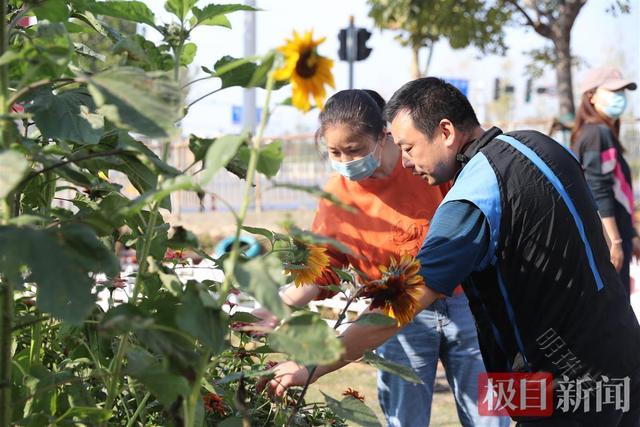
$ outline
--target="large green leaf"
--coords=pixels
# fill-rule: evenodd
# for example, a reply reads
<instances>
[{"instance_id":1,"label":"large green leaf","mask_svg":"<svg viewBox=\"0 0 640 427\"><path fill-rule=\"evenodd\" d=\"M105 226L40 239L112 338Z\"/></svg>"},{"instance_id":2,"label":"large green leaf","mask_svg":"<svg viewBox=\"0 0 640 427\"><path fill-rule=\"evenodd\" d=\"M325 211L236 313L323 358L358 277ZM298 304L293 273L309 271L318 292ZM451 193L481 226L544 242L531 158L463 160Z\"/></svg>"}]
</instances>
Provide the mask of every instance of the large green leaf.
<instances>
[{"instance_id":1,"label":"large green leaf","mask_svg":"<svg viewBox=\"0 0 640 427\"><path fill-rule=\"evenodd\" d=\"M81 144L97 144L104 130L104 121L103 117L95 113L95 105L89 93L83 89L72 89L56 95L49 90L43 90L39 91L25 110L33 114L34 122L45 138L68 140Z\"/></svg>"},{"instance_id":2,"label":"large green leaf","mask_svg":"<svg viewBox=\"0 0 640 427\"><path fill-rule=\"evenodd\" d=\"M80 323L92 309L95 298L92 294L93 282L89 274L103 272L110 276L115 276L119 271L119 263L115 255L100 242L89 227L75 224L55 229L39 230L26 227L0 227L0 270L18 285L24 281L37 283L37 303L40 309L71 323ZM22 279L22 269L25 265L31 273L26 279Z\"/></svg>"},{"instance_id":3,"label":"large green leaf","mask_svg":"<svg viewBox=\"0 0 640 427\"><path fill-rule=\"evenodd\" d=\"M183 21L192 7L196 4L197 0L167 0L165 3L165 9L170 12L174 14L182 21Z\"/></svg>"},{"instance_id":4,"label":"large green leaf","mask_svg":"<svg viewBox=\"0 0 640 427\"><path fill-rule=\"evenodd\" d=\"M166 407L170 406L181 396L185 397L190 393L190 388L187 381L184 377L168 372L167 368L161 363L156 361L154 357L144 349L135 347L127 352L127 359L128 363L125 372L137 379L148 388L151 393Z\"/></svg>"},{"instance_id":5,"label":"large green leaf","mask_svg":"<svg viewBox=\"0 0 640 427\"><path fill-rule=\"evenodd\" d=\"M268 74L272 67L274 59L274 55L268 55L262 59L260 64L251 61L245 58L236 58L229 56L225 56L216 62L214 66L214 76L221 78L221 89L237 86L244 87L265 87Z\"/></svg>"},{"instance_id":6,"label":"large green leaf","mask_svg":"<svg viewBox=\"0 0 640 427\"><path fill-rule=\"evenodd\" d=\"M216 354L220 352L224 346L224 340L226 332L226 322L222 310L205 306L198 289L194 286L188 286L183 296L181 305L176 311L176 324L184 331L195 337L203 344L209 348Z\"/></svg>"},{"instance_id":7,"label":"large green leaf","mask_svg":"<svg viewBox=\"0 0 640 427\"><path fill-rule=\"evenodd\" d=\"M195 184L193 182L191 176L179 176L163 181L157 190L146 192L137 197L129 206L120 211L120 215L128 216L133 215L141 211L144 207L156 202L161 202L172 193L176 191L196 190L200 188Z\"/></svg>"},{"instance_id":8,"label":"large green leaf","mask_svg":"<svg viewBox=\"0 0 640 427\"><path fill-rule=\"evenodd\" d=\"M182 99L178 85L165 74L161 73L146 73L141 69L130 67L120 67L107 70L89 77L83 77L89 84L89 90L101 113L111 121L119 126L153 137L165 137L175 130L175 124L181 115L182 107Z\"/></svg>"},{"instance_id":9,"label":"large green leaf","mask_svg":"<svg viewBox=\"0 0 640 427\"><path fill-rule=\"evenodd\" d=\"M97 15L101 15L113 17L140 23L147 24L151 26L155 26L155 17L153 13L144 2L138 1L123 1L112 0L108 1L90 2L85 6L87 10Z\"/></svg>"},{"instance_id":10,"label":"large green leaf","mask_svg":"<svg viewBox=\"0 0 640 427\"><path fill-rule=\"evenodd\" d=\"M282 272L282 264L278 257L272 254L264 257L259 257L237 265L234 272L235 279L241 289L253 296L256 300L280 319L286 318L290 312L280 297L279 292L279 288L285 284L285 277ZM226 274L230 274L227 264L225 270Z\"/></svg>"},{"instance_id":11,"label":"large green leaf","mask_svg":"<svg viewBox=\"0 0 640 427\"><path fill-rule=\"evenodd\" d=\"M411 366L404 365L389 361L371 352L366 352L361 360L361 361L369 364L379 369L396 375L409 382L417 384L422 384L423 382Z\"/></svg>"},{"instance_id":12,"label":"large green leaf","mask_svg":"<svg viewBox=\"0 0 640 427\"><path fill-rule=\"evenodd\" d=\"M219 170L226 166L229 162L236 154L241 145L247 140L248 136L246 133L241 135L227 135L217 139L209 146L204 160L205 166L205 170L200 176L201 185L206 185L214 176Z\"/></svg>"},{"instance_id":13,"label":"large green leaf","mask_svg":"<svg viewBox=\"0 0 640 427\"><path fill-rule=\"evenodd\" d=\"M49 0L39 4L33 11L38 20L41 21L46 20L52 22L65 22L69 17L69 9L65 1L66 0Z\"/></svg>"},{"instance_id":14,"label":"large green leaf","mask_svg":"<svg viewBox=\"0 0 640 427\"><path fill-rule=\"evenodd\" d=\"M269 178L273 178L278 172L281 166L284 156L282 145L282 141L278 140L260 147L257 168L258 172L262 173ZM248 164L250 153L250 149L246 146L242 146L238 152L237 158L240 163L244 165Z\"/></svg>"},{"instance_id":15,"label":"large green leaf","mask_svg":"<svg viewBox=\"0 0 640 427\"><path fill-rule=\"evenodd\" d=\"M22 179L29 166L27 161L23 155L16 151L12 150L8 150L0 152L0 169L3 173L0 173L0 199L4 199L15 187Z\"/></svg>"},{"instance_id":16,"label":"large green leaf","mask_svg":"<svg viewBox=\"0 0 640 427\"><path fill-rule=\"evenodd\" d=\"M221 26L229 28L231 27L229 21L225 15L237 11L257 11L258 9L246 5L238 4L210 4L201 9L195 7L191 10L196 20L194 26L200 25Z\"/></svg>"},{"instance_id":17,"label":"large green leaf","mask_svg":"<svg viewBox=\"0 0 640 427\"><path fill-rule=\"evenodd\" d=\"M292 360L307 365L328 364L337 361L343 353L344 349L334 330L315 312L295 312L281 327L269 335L269 345L276 350L288 354Z\"/></svg>"},{"instance_id":18,"label":"large green leaf","mask_svg":"<svg viewBox=\"0 0 640 427\"><path fill-rule=\"evenodd\" d=\"M333 398L322 392L328 407L337 415L346 420L352 422L348 425L355 425L365 427L381 427L380 423L373 411L363 402L351 396L346 397L340 401Z\"/></svg>"}]
</instances>

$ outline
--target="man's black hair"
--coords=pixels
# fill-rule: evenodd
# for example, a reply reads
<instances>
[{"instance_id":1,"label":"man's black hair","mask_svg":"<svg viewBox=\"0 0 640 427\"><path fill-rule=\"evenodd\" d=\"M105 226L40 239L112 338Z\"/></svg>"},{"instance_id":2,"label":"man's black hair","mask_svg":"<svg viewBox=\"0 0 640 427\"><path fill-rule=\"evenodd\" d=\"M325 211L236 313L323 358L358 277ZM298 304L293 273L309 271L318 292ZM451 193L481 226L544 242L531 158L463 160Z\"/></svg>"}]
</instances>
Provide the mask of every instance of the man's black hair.
<instances>
[{"instance_id":1,"label":"man's black hair","mask_svg":"<svg viewBox=\"0 0 640 427\"><path fill-rule=\"evenodd\" d=\"M413 120L415 127L431 139L435 133L436 128L442 119L449 119L457 130L468 131L480 125L473 109L467 98L454 86L440 79L432 77L427 77L408 82L396 91L385 107L384 112L385 119L390 123L400 111L407 111Z\"/></svg>"}]
</instances>

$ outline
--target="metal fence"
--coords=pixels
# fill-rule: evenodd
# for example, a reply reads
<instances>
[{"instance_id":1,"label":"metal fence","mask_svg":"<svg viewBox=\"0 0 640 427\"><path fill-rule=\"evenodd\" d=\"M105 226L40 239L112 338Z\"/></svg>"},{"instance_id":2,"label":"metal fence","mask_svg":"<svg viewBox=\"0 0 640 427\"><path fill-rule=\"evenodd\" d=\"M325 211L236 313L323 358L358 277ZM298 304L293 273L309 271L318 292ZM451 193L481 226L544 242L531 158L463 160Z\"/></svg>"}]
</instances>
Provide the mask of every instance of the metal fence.
<instances>
[{"instance_id":1,"label":"metal fence","mask_svg":"<svg viewBox=\"0 0 640 427\"><path fill-rule=\"evenodd\" d=\"M251 209L258 211L267 210L285 210L314 209L317 203L316 198L304 192L274 186L275 183L289 183L298 185L323 187L332 172L322 147L317 147L312 134L274 138L283 142L284 159L278 175L271 180L258 173L256 185L253 191ZM203 198L192 192L178 192L171 195L174 214L202 211L226 211L230 208L238 209L242 200L244 181L226 170L217 174L205 188L206 192ZM626 150L625 155L633 171L636 200L640 200L640 186L638 180L640 172L640 121L623 123L620 135ZM537 120L524 122L500 122L494 124L506 131L517 129L533 129L549 134L561 143L568 145L570 132L552 129L552 120ZM192 163L193 157L186 140L172 146L169 155L169 162L182 171ZM128 195L135 196L136 192L126 181L122 182ZM159 152L157 144L150 142L148 146Z\"/></svg>"}]
</instances>

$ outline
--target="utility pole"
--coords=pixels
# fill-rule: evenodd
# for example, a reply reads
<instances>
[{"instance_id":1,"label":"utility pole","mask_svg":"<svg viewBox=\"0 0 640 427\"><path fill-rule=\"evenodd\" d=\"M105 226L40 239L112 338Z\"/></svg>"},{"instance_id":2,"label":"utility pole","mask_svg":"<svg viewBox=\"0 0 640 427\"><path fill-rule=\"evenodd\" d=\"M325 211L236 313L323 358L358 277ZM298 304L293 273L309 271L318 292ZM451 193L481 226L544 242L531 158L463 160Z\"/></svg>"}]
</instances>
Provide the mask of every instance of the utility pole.
<instances>
[{"instance_id":1,"label":"utility pole","mask_svg":"<svg viewBox=\"0 0 640 427\"><path fill-rule=\"evenodd\" d=\"M347 57L349 69L349 83L348 88L353 90L354 86L354 63L356 58L357 52L356 38L354 22L354 17L352 14L349 18L349 26L347 32Z\"/></svg>"},{"instance_id":2,"label":"utility pole","mask_svg":"<svg viewBox=\"0 0 640 427\"><path fill-rule=\"evenodd\" d=\"M254 88L245 88L243 91L243 107L242 111L243 115L243 125L244 129L254 133L256 128L256 93ZM251 57L255 56L256 50L256 39L255 35L256 29L256 13L248 10L245 14L245 26L244 49L244 57ZM245 4L248 6L255 7L255 0L245 0Z\"/></svg>"}]
</instances>

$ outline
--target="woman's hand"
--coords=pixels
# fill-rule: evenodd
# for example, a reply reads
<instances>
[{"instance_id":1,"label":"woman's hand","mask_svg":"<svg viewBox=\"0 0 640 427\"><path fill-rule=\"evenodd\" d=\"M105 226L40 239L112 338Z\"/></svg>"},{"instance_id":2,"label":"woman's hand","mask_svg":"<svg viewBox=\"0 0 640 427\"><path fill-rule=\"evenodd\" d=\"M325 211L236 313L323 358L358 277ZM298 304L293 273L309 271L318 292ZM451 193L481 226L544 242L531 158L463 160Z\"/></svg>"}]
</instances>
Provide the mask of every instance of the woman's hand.
<instances>
[{"instance_id":1,"label":"woman's hand","mask_svg":"<svg viewBox=\"0 0 640 427\"><path fill-rule=\"evenodd\" d=\"M257 391L261 392L266 389L267 393L272 396L282 397L289 387L300 386L304 386L309 376L308 370L303 366L291 361L287 361L279 364L274 367L274 376L272 379L264 378L260 379L256 386ZM313 377L311 382L316 381Z\"/></svg>"},{"instance_id":2,"label":"woman's hand","mask_svg":"<svg viewBox=\"0 0 640 427\"><path fill-rule=\"evenodd\" d=\"M263 333L268 331L272 331L281 321L272 313L268 310L264 308L257 308L252 311L251 314L256 317L260 319L260 320L252 324L259 327L260 332Z\"/></svg>"},{"instance_id":3,"label":"woman's hand","mask_svg":"<svg viewBox=\"0 0 640 427\"><path fill-rule=\"evenodd\" d=\"M624 257L622 246L622 242L616 241L611 243L610 250L610 259L615 268L618 272L622 269Z\"/></svg>"}]
</instances>

